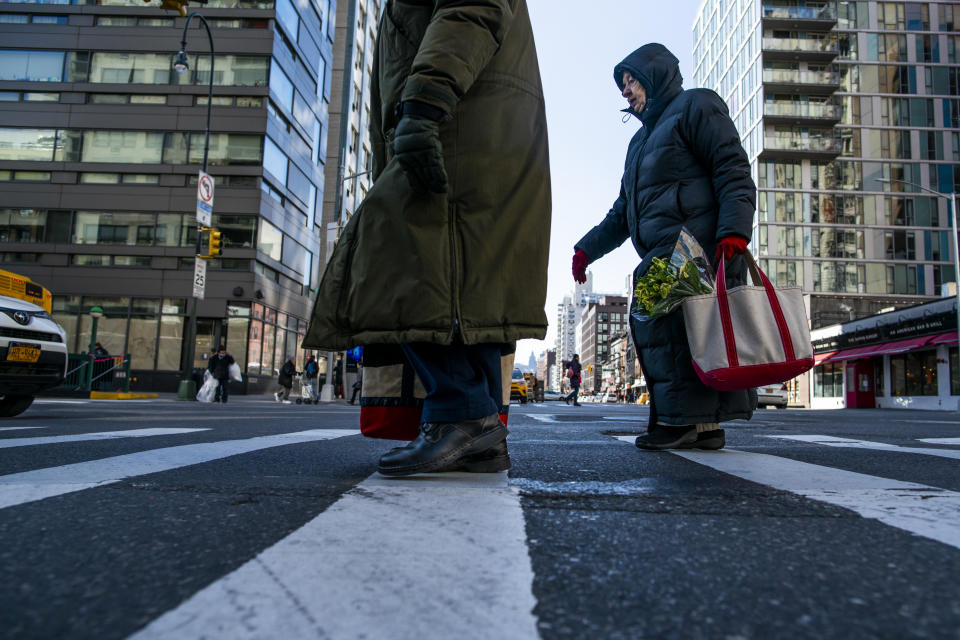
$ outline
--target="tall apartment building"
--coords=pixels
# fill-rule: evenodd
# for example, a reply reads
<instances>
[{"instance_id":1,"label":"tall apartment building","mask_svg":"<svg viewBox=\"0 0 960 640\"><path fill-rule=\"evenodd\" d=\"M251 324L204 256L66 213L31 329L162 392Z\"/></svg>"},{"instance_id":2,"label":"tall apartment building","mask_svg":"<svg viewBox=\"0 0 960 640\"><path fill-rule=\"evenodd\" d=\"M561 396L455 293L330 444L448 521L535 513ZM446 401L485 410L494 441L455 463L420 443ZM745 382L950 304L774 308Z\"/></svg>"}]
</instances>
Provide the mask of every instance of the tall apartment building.
<instances>
[{"instance_id":1,"label":"tall apartment building","mask_svg":"<svg viewBox=\"0 0 960 640\"><path fill-rule=\"evenodd\" d=\"M611 342L629 330L628 298L620 295L606 295L590 294L598 296L596 300L587 302L581 320L580 328L581 342L580 361L583 368L582 375L582 392L587 393L594 393L602 389L602 364L609 358Z\"/></svg>"},{"instance_id":2,"label":"tall apartment building","mask_svg":"<svg viewBox=\"0 0 960 640\"><path fill-rule=\"evenodd\" d=\"M0 253L5 267L35 279L54 292L54 315L67 331L70 352L85 351L90 337L90 307L103 308L97 339L113 354L129 353L138 388L173 391L177 388L195 255L197 175L203 156L210 65L208 37L198 18L191 22L187 45L190 69L178 75L171 64L180 44L185 19L158 6L123 0L45 0L0 4ZM318 204L323 198L326 157L335 0L214 0L192 7L207 18L215 45L209 172L217 179L212 225L223 232L223 257L209 262L205 297L199 304L195 367L214 345L222 341L243 369L248 392L268 385L287 354L298 354L310 312L308 291L316 285L324 235Z\"/></svg>"},{"instance_id":3,"label":"tall apartment building","mask_svg":"<svg viewBox=\"0 0 960 640\"><path fill-rule=\"evenodd\" d=\"M559 391L559 386L554 387L551 372L556 369L556 351L548 349L541 353L537 359L535 372L538 380L542 381L546 390Z\"/></svg>"},{"instance_id":4,"label":"tall apartment building","mask_svg":"<svg viewBox=\"0 0 960 640\"><path fill-rule=\"evenodd\" d=\"M911 305L941 294L941 284L954 281L948 199L926 193L907 182L948 195L960 184L960 68L960 37L957 30L960 7L956 2L780 0L704 0L694 24L694 85L715 89L727 102L750 159L759 194L752 246L766 272L780 284L799 284L810 297L811 324L814 328L876 313L881 309Z\"/></svg>"},{"instance_id":5,"label":"tall apartment building","mask_svg":"<svg viewBox=\"0 0 960 640\"><path fill-rule=\"evenodd\" d=\"M330 126L326 152L332 163L326 172L322 212L326 236L324 262L328 259L344 225L365 197L372 183L370 172L372 160L372 149L369 136L372 68L378 22L382 5L381 0L341 0L337 3L336 30L333 47L332 84L329 112Z\"/></svg>"}]
</instances>

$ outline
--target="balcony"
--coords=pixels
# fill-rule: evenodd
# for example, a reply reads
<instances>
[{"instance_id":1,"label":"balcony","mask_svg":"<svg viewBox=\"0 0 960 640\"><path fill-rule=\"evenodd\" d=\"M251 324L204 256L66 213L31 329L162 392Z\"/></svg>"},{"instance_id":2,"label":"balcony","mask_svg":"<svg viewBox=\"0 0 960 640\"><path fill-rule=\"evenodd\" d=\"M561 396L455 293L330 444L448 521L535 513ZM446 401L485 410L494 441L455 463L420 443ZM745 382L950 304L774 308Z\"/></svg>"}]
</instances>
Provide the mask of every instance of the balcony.
<instances>
[{"instance_id":1,"label":"balcony","mask_svg":"<svg viewBox=\"0 0 960 640\"><path fill-rule=\"evenodd\" d=\"M788 137L784 136L767 136L764 140L764 147L760 154L760 159L781 158L810 159L830 159L840 155L840 143L838 138L831 136Z\"/></svg>"},{"instance_id":2,"label":"balcony","mask_svg":"<svg viewBox=\"0 0 960 640\"><path fill-rule=\"evenodd\" d=\"M803 71L797 70L763 69L763 82L767 90L795 93L801 93L809 95L831 95L840 88L840 77L839 73L827 71Z\"/></svg>"},{"instance_id":3,"label":"balcony","mask_svg":"<svg viewBox=\"0 0 960 640\"><path fill-rule=\"evenodd\" d=\"M766 121L771 124L823 124L832 125L840 121L842 111L839 105L823 103L779 102L764 102L763 114Z\"/></svg>"},{"instance_id":4,"label":"balcony","mask_svg":"<svg viewBox=\"0 0 960 640\"><path fill-rule=\"evenodd\" d=\"M819 30L828 31L837 24L837 14L836 7L832 4L821 7L789 6L774 6L765 4L762 8L762 17L764 26L772 28L814 31Z\"/></svg>"},{"instance_id":5,"label":"balcony","mask_svg":"<svg viewBox=\"0 0 960 640\"><path fill-rule=\"evenodd\" d=\"M830 34L824 37L812 38L786 38L764 37L762 41L762 48L765 59L803 60L821 62L830 62L839 54L836 34Z\"/></svg>"}]
</instances>

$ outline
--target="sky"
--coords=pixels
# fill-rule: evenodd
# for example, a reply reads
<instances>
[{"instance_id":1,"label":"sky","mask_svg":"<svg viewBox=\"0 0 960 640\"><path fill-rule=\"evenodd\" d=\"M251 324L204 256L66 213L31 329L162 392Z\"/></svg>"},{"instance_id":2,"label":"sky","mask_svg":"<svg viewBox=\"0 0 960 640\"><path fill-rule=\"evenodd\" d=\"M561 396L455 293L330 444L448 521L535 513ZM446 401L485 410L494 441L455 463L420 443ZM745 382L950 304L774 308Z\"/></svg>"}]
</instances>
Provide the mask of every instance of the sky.
<instances>
[{"instance_id":1,"label":"sky","mask_svg":"<svg viewBox=\"0 0 960 640\"><path fill-rule=\"evenodd\" d=\"M606 215L618 194L627 145L640 124L633 116L624 124L621 110L627 106L613 79L613 67L635 49L649 42L661 42L678 57L685 88L692 88L692 24L702 0L592 0L527 0L533 27L545 97L549 139L552 189L552 218L546 313L550 324L545 341L525 340L518 342L516 363L526 364L532 352L536 355L555 346L557 306L573 287L571 264L574 244ZM622 293L626 279L640 261L629 241L591 266L595 293Z\"/></svg>"}]
</instances>

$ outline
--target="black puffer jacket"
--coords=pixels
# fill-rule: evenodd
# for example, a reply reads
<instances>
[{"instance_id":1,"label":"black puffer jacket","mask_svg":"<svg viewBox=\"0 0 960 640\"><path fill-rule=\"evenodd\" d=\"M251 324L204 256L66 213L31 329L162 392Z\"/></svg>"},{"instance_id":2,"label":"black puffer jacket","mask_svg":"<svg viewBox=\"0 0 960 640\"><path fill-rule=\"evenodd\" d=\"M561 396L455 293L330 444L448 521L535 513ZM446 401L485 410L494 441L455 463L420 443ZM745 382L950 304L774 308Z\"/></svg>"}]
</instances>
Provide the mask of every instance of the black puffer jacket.
<instances>
[{"instance_id":1,"label":"black puffer jacket","mask_svg":"<svg viewBox=\"0 0 960 640\"><path fill-rule=\"evenodd\" d=\"M704 89L683 90L677 59L661 44L648 44L632 53L614 69L615 81L622 91L624 70L642 83L648 97L641 113L625 110L641 119L643 126L630 142L619 197L606 217L574 246L595 261L630 238L642 260L635 273L635 279L644 273L654 257L670 256L682 227L689 229L711 257L715 253L717 240L731 235L750 239L755 205L755 186L751 178L749 163L724 101L714 92ZM756 393L743 391L720 393L703 385L692 369L681 310L665 317L640 323L632 322L632 332L652 399L651 420L676 425L715 422L750 417L756 405ZM728 264L729 285L744 283L745 262L738 256Z\"/></svg>"}]
</instances>

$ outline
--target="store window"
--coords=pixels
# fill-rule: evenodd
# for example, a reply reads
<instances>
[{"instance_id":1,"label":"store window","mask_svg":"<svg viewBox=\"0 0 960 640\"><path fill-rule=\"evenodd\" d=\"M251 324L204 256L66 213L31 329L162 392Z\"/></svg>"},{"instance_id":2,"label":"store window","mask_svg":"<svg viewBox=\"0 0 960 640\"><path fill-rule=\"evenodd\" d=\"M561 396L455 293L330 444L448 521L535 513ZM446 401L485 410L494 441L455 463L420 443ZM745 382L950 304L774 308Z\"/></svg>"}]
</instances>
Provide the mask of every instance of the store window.
<instances>
[{"instance_id":1,"label":"store window","mask_svg":"<svg viewBox=\"0 0 960 640\"><path fill-rule=\"evenodd\" d=\"M843 390L843 363L827 363L814 368L814 397L829 398L842 397L844 393Z\"/></svg>"},{"instance_id":2,"label":"store window","mask_svg":"<svg viewBox=\"0 0 960 640\"><path fill-rule=\"evenodd\" d=\"M871 360L874 372L874 377L875 395L878 397L885 397L885 390L883 357L873 357Z\"/></svg>"},{"instance_id":3,"label":"store window","mask_svg":"<svg viewBox=\"0 0 960 640\"><path fill-rule=\"evenodd\" d=\"M950 394L955 396L960 395L960 363L958 363L958 347L949 347L950 387Z\"/></svg>"},{"instance_id":4,"label":"store window","mask_svg":"<svg viewBox=\"0 0 960 640\"><path fill-rule=\"evenodd\" d=\"M938 396L937 367L936 350L928 350L890 356L891 386L891 393L893 397L906 396Z\"/></svg>"}]
</instances>

